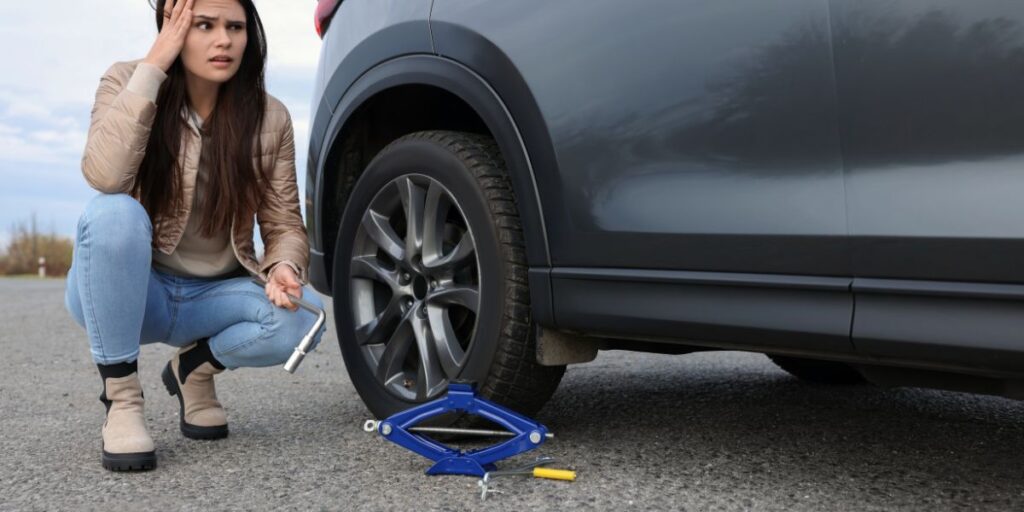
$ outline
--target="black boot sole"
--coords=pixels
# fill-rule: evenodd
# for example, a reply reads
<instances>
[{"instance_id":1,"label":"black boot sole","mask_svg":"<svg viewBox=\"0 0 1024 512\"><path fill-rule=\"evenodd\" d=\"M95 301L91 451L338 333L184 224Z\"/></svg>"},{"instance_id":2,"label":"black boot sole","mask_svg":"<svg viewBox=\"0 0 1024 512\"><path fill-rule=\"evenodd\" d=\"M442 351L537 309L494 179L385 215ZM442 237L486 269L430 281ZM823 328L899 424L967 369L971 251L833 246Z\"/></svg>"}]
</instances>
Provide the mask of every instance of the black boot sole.
<instances>
[{"instance_id":1,"label":"black boot sole","mask_svg":"<svg viewBox=\"0 0 1024 512\"><path fill-rule=\"evenodd\" d=\"M214 426L198 426L187 423L184 419L185 414L184 409L184 404L180 387L173 373L170 362L168 362L162 373L162 379L165 386L170 395L178 397L180 409L180 430L184 436L191 439L210 440L219 439L227 437L229 433L228 425Z\"/></svg>"},{"instance_id":2,"label":"black boot sole","mask_svg":"<svg viewBox=\"0 0 1024 512\"><path fill-rule=\"evenodd\" d=\"M143 471L155 469L157 465L157 461L155 452L124 453L112 454L105 451L102 451L102 466L106 469L113 471Z\"/></svg>"}]
</instances>

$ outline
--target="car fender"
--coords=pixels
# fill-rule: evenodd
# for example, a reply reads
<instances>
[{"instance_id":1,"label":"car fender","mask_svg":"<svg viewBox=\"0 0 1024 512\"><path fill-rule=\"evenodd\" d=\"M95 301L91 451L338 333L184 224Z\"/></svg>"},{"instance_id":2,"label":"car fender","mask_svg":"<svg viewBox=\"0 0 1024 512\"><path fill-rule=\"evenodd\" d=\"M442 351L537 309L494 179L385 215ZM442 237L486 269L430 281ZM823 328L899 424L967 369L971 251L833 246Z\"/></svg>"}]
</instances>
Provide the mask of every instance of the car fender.
<instances>
[{"instance_id":1,"label":"car fender","mask_svg":"<svg viewBox=\"0 0 1024 512\"><path fill-rule=\"evenodd\" d=\"M379 93L394 87L409 85L425 85L440 88L458 97L474 110L494 137L504 157L516 197L520 218L523 224L527 259L530 269L531 298L536 319L543 324L550 324L552 319L549 281L550 257L542 207L539 196L533 160L515 116L507 107L498 92L481 76L465 65L449 58L428 54L414 54L397 57L380 63L355 77L351 70L339 70L329 80L311 130L311 140L329 141L316 148L316 153L310 155L313 176L315 209L307 214L314 216L313 226L322 226L324 173L336 140L348 121L359 107ZM314 235L314 247L323 248L323 234L317 231ZM353 80L348 86L339 75L352 76Z\"/></svg>"}]
</instances>

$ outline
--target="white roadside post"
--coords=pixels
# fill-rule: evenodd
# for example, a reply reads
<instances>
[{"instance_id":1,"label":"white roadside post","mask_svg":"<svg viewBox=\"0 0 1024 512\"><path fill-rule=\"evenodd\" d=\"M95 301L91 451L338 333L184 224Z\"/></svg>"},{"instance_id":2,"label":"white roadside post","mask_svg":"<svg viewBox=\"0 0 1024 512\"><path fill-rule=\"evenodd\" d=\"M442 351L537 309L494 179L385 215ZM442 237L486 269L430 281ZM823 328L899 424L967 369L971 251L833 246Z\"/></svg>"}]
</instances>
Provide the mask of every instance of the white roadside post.
<instances>
[{"instance_id":1,"label":"white roadside post","mask_svg":"<svg viewBox=\"0 0 1024 512\"><path fill-rule=\"evenodd\" d=\"M45 278L46 274L45 263L45 257L39 257L38 263L39 261L38 273L40 278Z\"/></svg>"}]
</instances>

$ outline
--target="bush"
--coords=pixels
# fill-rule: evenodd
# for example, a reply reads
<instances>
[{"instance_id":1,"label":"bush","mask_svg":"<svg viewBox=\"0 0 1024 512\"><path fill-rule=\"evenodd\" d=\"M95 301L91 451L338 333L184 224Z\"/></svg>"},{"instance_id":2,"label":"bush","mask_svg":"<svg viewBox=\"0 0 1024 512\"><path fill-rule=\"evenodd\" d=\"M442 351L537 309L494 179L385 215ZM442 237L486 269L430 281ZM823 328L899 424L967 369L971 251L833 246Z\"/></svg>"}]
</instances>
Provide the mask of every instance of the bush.
<instances>
[{"instance_id":1,"label":"bush","mask_svg":"<svg viewBox=\"0 0 1024 512\"><path fill-rule=\"evenodd\" d=\"M11 237L5 252L0 258L0 275L29 274L37 274L39 265L38 261L39 257L46 257L46 275L51 276L65 276L70 268L73 249L73 240L54 234L40 234L36 227L36 219L34 213L30 221L16 223L11 229Z\"/></svg>"}]
</instances>

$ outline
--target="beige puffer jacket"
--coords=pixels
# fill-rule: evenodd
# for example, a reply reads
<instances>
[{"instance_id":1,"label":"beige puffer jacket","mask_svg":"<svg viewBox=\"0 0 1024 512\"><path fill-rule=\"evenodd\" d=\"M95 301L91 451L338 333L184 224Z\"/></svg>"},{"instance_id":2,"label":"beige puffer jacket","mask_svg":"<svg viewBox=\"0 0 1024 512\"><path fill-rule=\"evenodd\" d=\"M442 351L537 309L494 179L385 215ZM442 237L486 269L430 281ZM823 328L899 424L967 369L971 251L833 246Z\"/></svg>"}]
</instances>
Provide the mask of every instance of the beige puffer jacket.
<instances>
[{"instance_id":1,"label":"beige puffer jacket","mask_svg":"<svg viewBox=\"0 0 1024 512\"><path fill-rule=\"evenodd\" d=\"M231 240L236 258L252 274L266 279L266 273L277 263L288 260L298 266L300 282L306 284L309 253L308 239L301 215L296 180L295 155L293 127L289 113L281 102L268 94L266 111L261 133L263 153L255 165L272 166L271 182L256 213L265 249L265 256L262 262L257 261L254 250L252 217L240 224L232 223ZM157 107L150 99L125 88L140 61L114 63L101 79L92 111L88 137L82 161L82 172L90 186L103 193L129 193L144 155ZM193 201L199 161L201 140L198 132L191 127L183 133L184 168L183 185L185 211L174 217L155 219L161 234L154 242L154 248L166 254L173 253L184 233Z\"/></svg>"}]
</instances>

